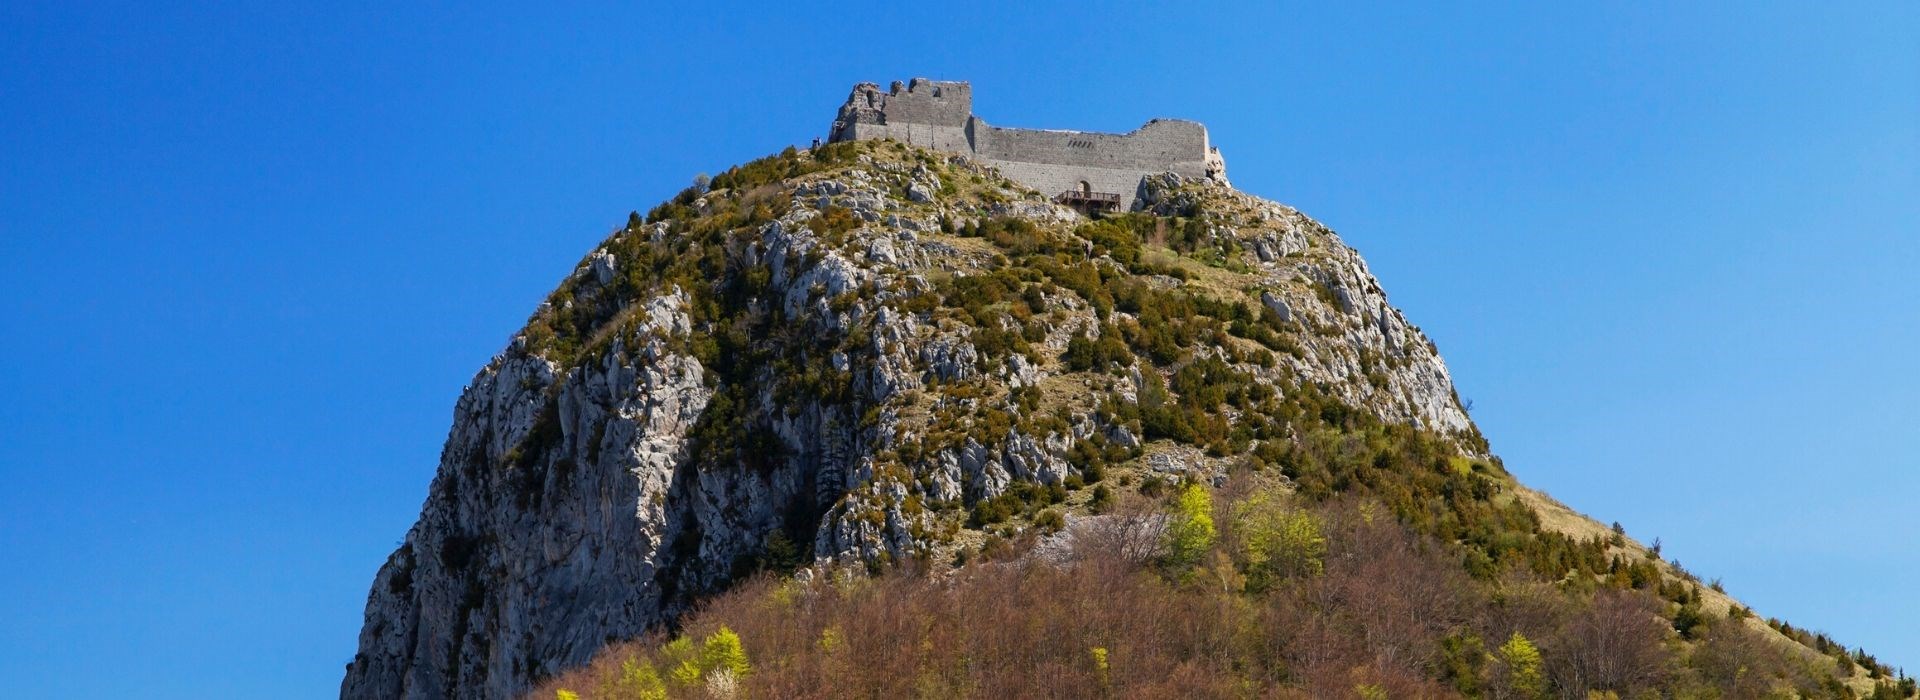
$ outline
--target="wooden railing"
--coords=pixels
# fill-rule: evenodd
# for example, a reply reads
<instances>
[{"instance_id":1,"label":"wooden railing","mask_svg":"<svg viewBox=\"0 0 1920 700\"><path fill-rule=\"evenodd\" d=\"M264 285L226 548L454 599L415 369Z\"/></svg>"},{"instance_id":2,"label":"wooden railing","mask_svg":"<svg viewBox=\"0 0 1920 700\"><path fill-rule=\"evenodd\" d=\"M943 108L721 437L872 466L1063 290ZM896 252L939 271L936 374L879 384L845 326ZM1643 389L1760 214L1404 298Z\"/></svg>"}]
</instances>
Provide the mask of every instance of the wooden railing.
<instances>
[{"instance_id":1,"label":"wooden railing","mask_svg":"<svg viewBox=\"0 0 1920 700\"><path fill-rule=\"evenodd\" d=\"M1111 204L1116 205L1122 200L1119 194L1096 192L1088 192L1077 190L1070 190L1061 193L1054 198L1056 202L1064 204L1090 203L1097 204Z\"/></svg>"}]
</instances>

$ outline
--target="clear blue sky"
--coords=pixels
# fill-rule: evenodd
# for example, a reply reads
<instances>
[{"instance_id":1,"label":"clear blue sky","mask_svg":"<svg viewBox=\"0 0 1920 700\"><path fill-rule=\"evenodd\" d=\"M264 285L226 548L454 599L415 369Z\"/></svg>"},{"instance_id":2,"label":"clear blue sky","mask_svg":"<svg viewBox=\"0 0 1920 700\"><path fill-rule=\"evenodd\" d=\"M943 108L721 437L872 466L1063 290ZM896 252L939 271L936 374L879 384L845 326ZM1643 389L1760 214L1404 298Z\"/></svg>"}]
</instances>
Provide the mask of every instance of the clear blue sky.
<instances>
[{"instance_id":1,"label":"clear blue sky","mask_svg":"<svg viewBox=\"0 0 1920 700\"><path fill-rule=\"evenodd\" d=\"M1295 205L1332 226L1366 255L1393 300L1435 338L1496 449L1520 477L1603 521L1615 520L1758 608L1920 672L1920 532L1915 510L1920 410L1920 7L1910 2L1591 8L1554 3L1328 11L1317 3L1268 10L981 6L977 13L928 4L611 7L379 3L259 8L18 1L0 4L0 481L0 668L10 697L330 697L352 652L371 575L418 514L459 390L583 253L615 226L707 172L821 135L852 82L925 76L974 80L977 111L995 124L1122 131L1158 115L1205 120L1241 189Z\"/></svg>"}]
</instances>

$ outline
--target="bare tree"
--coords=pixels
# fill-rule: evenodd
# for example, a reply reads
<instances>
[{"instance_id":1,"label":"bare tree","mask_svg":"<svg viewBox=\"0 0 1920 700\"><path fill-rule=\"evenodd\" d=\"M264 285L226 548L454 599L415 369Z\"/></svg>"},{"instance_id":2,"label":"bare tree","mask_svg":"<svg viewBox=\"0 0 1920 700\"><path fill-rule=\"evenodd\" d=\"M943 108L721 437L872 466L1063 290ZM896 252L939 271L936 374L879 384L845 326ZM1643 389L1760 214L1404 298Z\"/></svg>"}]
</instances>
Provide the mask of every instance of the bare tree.
<instances>
[{"instance_id":1,"label":"bare tree","mask_svg":"<svg viewBox=\"0 0 1920 700\"><path fill-rule=\"evenodd\" d=\"M1656 601L1647 595L1615 591L1601 591L1584 611L1570 620L1561 633L1548 642L1548 669L1557 687L1570 696L1584 698L1589 690L1611 690L1626 698L1643 689L1657 688L1670 674L1669 655L1664 647L1668 626L1660 616Z\"/></svg>"},{"instance_id":2,"label":"bare tree","mask_svg":"<svg viewBox=\"0 0 1920 700\"><path fill-rule=\"evenodd\" d=\"M1168 517L1145 498L1130 498L1118 505L1112 513L1077 520L1073 533L1075 558L1084 560L1107 556L1132 565L1144 565L1158 559L1164 552L1168 526Z\"/></svg>"}]
</instances>

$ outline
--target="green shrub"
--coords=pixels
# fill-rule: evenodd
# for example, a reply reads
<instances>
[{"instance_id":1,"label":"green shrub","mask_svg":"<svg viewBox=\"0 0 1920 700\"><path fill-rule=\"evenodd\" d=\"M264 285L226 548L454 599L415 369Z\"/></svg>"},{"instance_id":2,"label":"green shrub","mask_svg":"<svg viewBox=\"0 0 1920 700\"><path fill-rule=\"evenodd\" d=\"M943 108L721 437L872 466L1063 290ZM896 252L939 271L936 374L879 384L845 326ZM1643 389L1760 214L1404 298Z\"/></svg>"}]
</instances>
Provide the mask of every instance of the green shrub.
<instances>
[{"instance_id":1,"label":"green shrub","mask_svg":"<svg viewBox=\"0 0 1920 700\"><path fill-rule=\"evenodd\" d=\"M1100 484L1095 487L1089 502L1089 509L1096 514L1105 513L1112 509L1114 498L1112 490L1105 484Z\"/></svg>"},{"instance_id":2,"label":"green shrub","mask_svg":"<svg viewBox=\"0 0 1920 700\"><path fill-rule=\"evenodd\" d=\"M1064 516L1058 509L1048 508L1038 513L1034 519L1034 526L1044 532L1056 532L1064 528L1066 524Z\"/></svg>"},{"instance_id":3,"label":"green shrub","mask_svg":"<svg viewBox=\"0 0 1920 700\"><path fill-rule=\"evenodd\" d=\"M1708 623L1708 619L1697 602L1690 602L1679 605L1676 609L1672 619L1674 629L1684 637L1690 639L1698 638Z\"/></svg>"},{"instance_id":4,"label":"green shrub","mask_svg":"<svg viewBox=\"0 0 1920 700\"><path fill-rule=\"evenodd\" d=\"M1098 339L1092 339L1083 334L1077 334L1070 340L1061 358L1072 371L1107 371L1115 365L1124 368L1133 365L1134 354L1118 336L1118 332L1103 324Z\"/></svg>"},{"instance_id":5,"label":"green shrub","mask_svg":"<svg viewBox=\"0 0 1920 700\"><path fill-rule=\"evenodd\" d=\"M1124 266L1131 267L1139 264L1141 243L1145 237L1142 233L1151 233L1154 221L1150 215L1128 214L1116 217L1109 217L1083 225L1074 232L1089 241L1094 247L1094 255L1108 255Z\"/></svg>"}]
</instances>

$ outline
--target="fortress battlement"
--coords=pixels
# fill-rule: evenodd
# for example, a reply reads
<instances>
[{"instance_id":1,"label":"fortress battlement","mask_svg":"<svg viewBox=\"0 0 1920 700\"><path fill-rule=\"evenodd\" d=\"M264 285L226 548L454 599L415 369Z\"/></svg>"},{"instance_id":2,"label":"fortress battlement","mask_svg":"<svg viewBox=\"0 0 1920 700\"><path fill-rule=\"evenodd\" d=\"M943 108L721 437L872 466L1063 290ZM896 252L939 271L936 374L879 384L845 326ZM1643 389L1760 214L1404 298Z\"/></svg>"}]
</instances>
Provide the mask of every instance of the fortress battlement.
<instances>
[{"instance_id":1,"label":"fortress battlement","mask_svg":"<svg viewBox=\"0 0 1920 700\"><path fill-rule=\"evenodd\" d=\"M1224 160L1217 148L1211 147L1205 126L1195 121L1156 118L1126 134L994 127L972 113L971 84L961 81L935 81L917 77L906 84L896 81L885 92L875 83L858 83L840 110L830 132L830 141L892 139L918 146L967 155L999 169L1006 177L1080 207L1132 209L1144 177L1164 172L1227 183Z\"/></svg>"}]
</instances>

